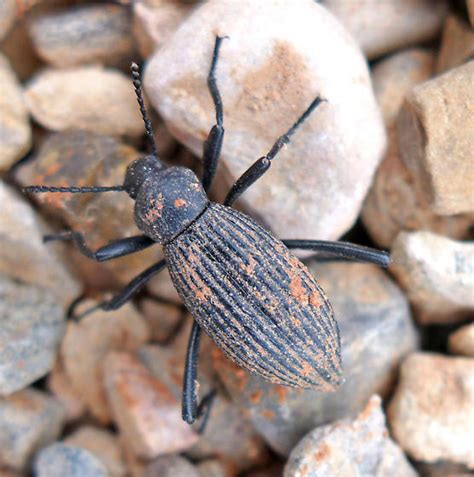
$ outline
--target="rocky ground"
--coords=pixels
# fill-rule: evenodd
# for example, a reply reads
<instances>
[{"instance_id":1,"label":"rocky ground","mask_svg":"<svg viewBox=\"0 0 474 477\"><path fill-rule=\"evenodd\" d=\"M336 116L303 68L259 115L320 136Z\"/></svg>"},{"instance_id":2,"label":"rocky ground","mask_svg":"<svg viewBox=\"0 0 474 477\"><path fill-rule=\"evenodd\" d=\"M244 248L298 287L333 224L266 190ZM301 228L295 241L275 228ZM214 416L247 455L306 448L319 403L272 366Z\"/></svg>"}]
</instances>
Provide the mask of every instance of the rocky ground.
<instances>
[{"instance_id":1,"label":"rocky ground","mask_svg":"<svg viewBox=\"0 0 474 477\"><path fill-rule=\"evenodd\" d=\"M474 1L466 0L313 1L309 0L149 0L97 2L82 0L1 0L0 15L0 477L106 477L308 477L465 476L474 474L474 248L472 241L474 217ZM161 159L200 171L201 147L215 118L206 82L215 34L226 35L216 73L225 108L225 136L222 159L210 197L221 201L232 182L272 145L318 94L327 99L295 135L290 145L274 160L271 171L239 200L237 206L280 237L352 241L391 250L393 261L388 271L366 264L323 262L305 255L305 261L330 298L340 328L345 381L334 394L273 385L236 367L206 337L200 352L199 395L216 386L218 393L206 431L201 435L181 420L181 390L186 346L191 323L165 271L131 302L115 312L94 312L78 323L65 319L73 301L79 312L97 304L163 255L159 247L98 265L82 256L68 243L43 243L42 235L68 229L82 232L93 249L113 239L138 234L133 219L133 203L125 193L23 195L22 186L36 184L87 186L121 184L127 165L148 149L128 70L132 59L144 66L144 86Z\"/></svg>"}]
</instances>

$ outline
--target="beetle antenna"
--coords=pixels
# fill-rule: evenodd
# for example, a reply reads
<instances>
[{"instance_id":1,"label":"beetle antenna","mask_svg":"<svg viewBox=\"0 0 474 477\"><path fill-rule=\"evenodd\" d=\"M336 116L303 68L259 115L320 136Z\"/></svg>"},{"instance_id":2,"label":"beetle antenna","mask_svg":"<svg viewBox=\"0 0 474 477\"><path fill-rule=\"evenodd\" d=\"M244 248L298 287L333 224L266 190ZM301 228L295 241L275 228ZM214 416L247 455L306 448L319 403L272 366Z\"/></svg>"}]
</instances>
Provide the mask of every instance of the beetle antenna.
<instances>
[{"instance_id":1,"label":"beetle antenna","mask_svg":"<svg viewBox=\"0 0 474 477\"><path fill-rule=\"evenodd\" d=\"M322 102L327 102L327 100L322 98L318 95L312 102L307 109L285 134L279 137L269 152L265 157L271 161L285 145L289 143L291 137L299 127L311 114Z\"/></svg>"},{"instance_id":2,"label":"beetle antenna","mask_svg":"<svg viewBox=\"0 0 474 477\"><path fill-rule=\"evenodd\" d=\"M59 187L53 186L35 185L23 187L23 192L28 193L43 193L47 192L58 193L99 193L113 191L124 191L125 189L122 185L118 186L102 186L80 187Z\"/></svg>"},{"instance_id":3,"label":"beetle antenna","mask_svg":"<svg viewBox=\"0 0 474 477\"><path fill-rule=\"evenodd\" d=\"M131 62L131 74L134 87L141 114L143 119L148 140L151 146L152 151L152 155L158 158L156 143L154 138L153 133L152 125L147 113L144 102L142 93L142 89L141 78L139 67L135 62Z\"/></svg>"}]
</instances>

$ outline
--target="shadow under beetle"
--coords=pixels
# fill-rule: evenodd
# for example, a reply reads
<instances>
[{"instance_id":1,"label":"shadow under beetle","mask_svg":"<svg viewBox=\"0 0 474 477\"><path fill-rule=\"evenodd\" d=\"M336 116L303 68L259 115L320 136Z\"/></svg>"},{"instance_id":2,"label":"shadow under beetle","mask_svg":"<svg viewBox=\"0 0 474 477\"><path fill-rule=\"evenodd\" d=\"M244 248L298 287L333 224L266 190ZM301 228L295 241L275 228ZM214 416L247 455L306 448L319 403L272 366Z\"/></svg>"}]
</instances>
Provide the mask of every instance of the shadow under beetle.
<instances>
[{"instance_id":1,"label":"shadow under beetle","mask_svg":"<svg viewBox=\"0 0 474 477\"><path fill-rule=\"evenodd\" d=\"M390 260L388 253L348 243L311 240L279 240L247 216L231 207L237 198L270 168L271 162L297 129L324 100L318 96L288 131L277 140L267 155L257 160L232 186L223 205L209 201L207 194L215 174L224 134L222 103L214 75L223 38L216 37L212 60L207 82L216 109L216 122L204 144L203 159L203 176L201 180L187 167L167 167L159 160L150 122L143 103L138 65L132 64L132 78L152 153L135 161L128 166L123 186L65 187L31 186L25 188L26 192L68 192L72 193L126 191L135 202L134 214L136 225L143 234L114 241L94 252L89 249L80 233L72 231L45 237L45 240L72 240L83 254L94 260L103 261L137 252L157 243L163 246L165 259L151 266L136 277L116 296L83 313L81 317L95 309L114 310L130 300L145 283L167 266L175 287L194 320L187 351L183 386L182 417L189 424L202 417L201 429L205 425L214 393L206 395L198 406L197 399L197 363L201 329L207 332L228 357L239 365L273 383L327 391L333 390L342 380L339 331L331 306L323 291L305 265L288 250L296 248L315 251L319 256L366 262L387 266Z\"/></svg>"}]
</instances>

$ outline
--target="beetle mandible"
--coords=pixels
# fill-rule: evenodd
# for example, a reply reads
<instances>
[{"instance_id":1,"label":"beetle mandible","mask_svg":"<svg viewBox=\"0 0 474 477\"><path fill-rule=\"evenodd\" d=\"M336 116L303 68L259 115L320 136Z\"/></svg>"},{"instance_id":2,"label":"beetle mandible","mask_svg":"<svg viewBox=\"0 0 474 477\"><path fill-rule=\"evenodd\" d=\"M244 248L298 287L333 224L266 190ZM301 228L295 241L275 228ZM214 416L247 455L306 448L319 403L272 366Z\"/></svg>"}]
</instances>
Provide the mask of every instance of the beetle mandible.
<instances>
[{"instance_id":1,"label":"beetle mandible","mask_svg":"<svg viewBox=\"0 0 474 477\"><path fill-rule=\"evenodd\" d=\"M349 243L312 240L279 240L249 217L231 207L238 197L268 171L274 158L298 128L324 100L318 96L289 130L278 139L268 153L259 159L240 176L230 190L223 204L209 201L207 194L215 174L224 136L222 100L216 83L215 72L223 37L216 36L207 83L216 111L216 123L212 128L203 148L203 175L200 181L189 168L166 166L159 160L150 122L143 101L139 69L134 62L131 67L133 83L152 153L128 165L123 185L115 186L70 187L30 186L25 188L25 192L44 192L95 193L111 191L125 191L135 202L134 214L136 225L143 234L114 241L94 252L88 247L81 233L70 231L45 237L45 240L72 240L83 254L94 260L103 261L134 253L157 243L163 246L165 259L151 266L134 279L117 295L82 314L81 317L95 309L114 310L130 300L147 281L167 266L176 289L194 319L186 356L182 404L183 419L190 424L202 416L202 427L207 419L214 392L207 394L198 405L197 392L197 363L201 329L207 333L230 359L249 371L273 383L327 391L335 389L342 379L339 330L330 304L316 280L304 265L290 250L296 248L315 251L321 256L374 263L386 267L390 260L388 253Z\"/></svg>"}]
</instances>

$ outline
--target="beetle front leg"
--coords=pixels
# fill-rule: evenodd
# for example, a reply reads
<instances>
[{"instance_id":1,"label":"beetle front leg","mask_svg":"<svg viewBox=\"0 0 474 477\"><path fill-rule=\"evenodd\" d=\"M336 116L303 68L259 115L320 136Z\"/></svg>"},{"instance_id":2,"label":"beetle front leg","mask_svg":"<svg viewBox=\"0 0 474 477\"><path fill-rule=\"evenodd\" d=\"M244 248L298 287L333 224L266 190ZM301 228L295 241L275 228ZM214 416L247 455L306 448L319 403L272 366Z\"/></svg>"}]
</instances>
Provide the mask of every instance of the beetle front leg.
<instances>
[{"instance_id":1,"label":"beetle front leg","mask_svg":"<svg viewBox=\"0 0 474 477\"><path fill-rule=\"evenodd\" d=\"M182 419L189 424L193 423L198 419L202 417L201 423L198 429L198 433L203 433L205 429L213 402L216 394L215 390L210 391L203 399L198 406L196 389L197 385L197 369L201 330L200 326L194 320L189 340L186 356L184 375L182 402Z\"/></svg>"},{"instance_id":2,"label":"beetle front leg","mask_svg":"<svg viewBox=\"0 0 474 477\"><path fill-rule=\"evenodd\" d=\"M43 242L48 242L58 240L66 241L71 239L81 254L93 260L101 262L117 258L140 251L156 243L156 242L144 235L140 235L117 240L110 243L100 248L95 252L88 247L82 234L78 232L71 231L68 231L57 234L43 236Z\"/></svg>"}]
</instances>

